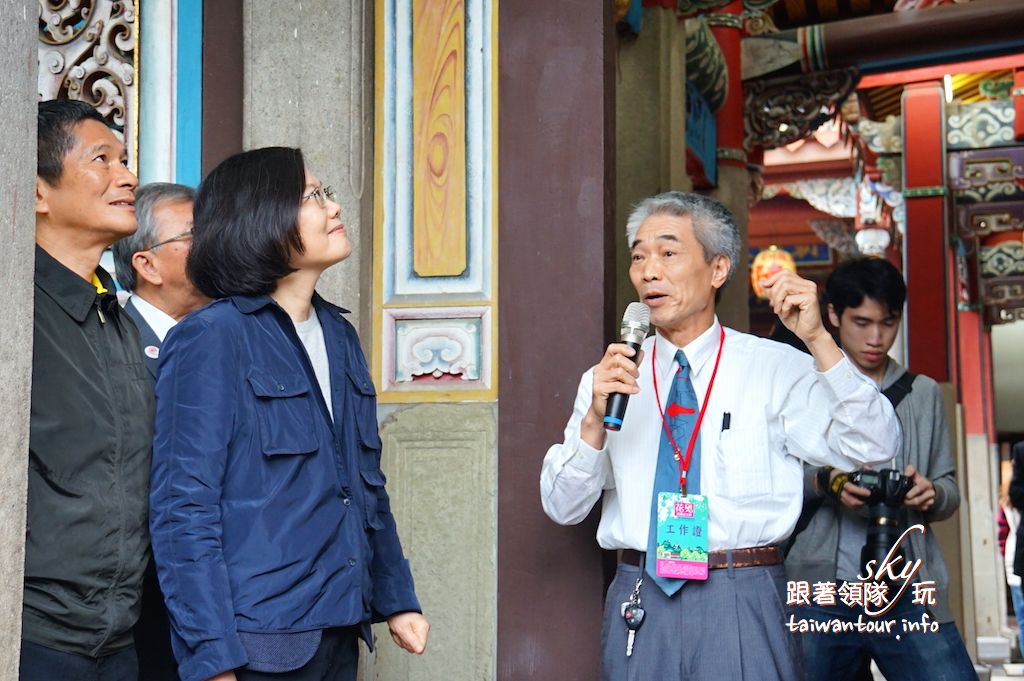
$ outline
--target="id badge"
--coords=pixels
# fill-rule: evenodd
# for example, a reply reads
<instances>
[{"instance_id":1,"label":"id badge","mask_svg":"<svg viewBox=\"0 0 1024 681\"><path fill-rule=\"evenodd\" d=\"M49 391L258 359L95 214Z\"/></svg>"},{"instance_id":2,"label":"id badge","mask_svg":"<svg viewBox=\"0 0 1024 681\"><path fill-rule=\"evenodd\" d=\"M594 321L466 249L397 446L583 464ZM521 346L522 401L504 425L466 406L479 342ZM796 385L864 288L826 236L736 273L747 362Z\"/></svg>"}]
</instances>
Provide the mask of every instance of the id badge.
<instances>
[{"instance_id":1,"label":"id badge","mask_svg":"<svg viewBox=\"0 0 1024 681\"><path fill-rule=\"evenodd\" d=\"M708 552L707 548L708 506L706 497L702 495L685 495L678 492L660 492L658 496L658 506L656 572L658 577L698 580L706 580L708 576Z\"/></svg>"}]
</instances>

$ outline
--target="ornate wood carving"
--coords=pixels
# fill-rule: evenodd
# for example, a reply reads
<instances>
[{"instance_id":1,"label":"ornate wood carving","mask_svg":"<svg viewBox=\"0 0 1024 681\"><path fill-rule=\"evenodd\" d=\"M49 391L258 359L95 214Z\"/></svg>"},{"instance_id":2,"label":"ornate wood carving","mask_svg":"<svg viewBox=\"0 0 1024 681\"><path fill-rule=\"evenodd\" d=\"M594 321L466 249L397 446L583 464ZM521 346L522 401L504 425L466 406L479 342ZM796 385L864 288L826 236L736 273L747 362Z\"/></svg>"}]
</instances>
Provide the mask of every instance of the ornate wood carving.
<instances>
[{"instance_id":1,"label":"ornate wood carving","mask_svg":"<svg viewBox=\"0 0 1024 681\"><path fill-rule=\"evenodd\" d=\"M952 189L959 190L975 189L986 185L998 183L1008 183L1020 186L1024 184L1024 147L1003 147L1005 148L983 149L950 153L948 166L949 184Z\"/></svg>"},{"instance_id":2,"label":"ornate wood carving","mask_svg":"<svg viewBox=\"0 0 1024 681\"><path fill-rule=\"evenodd\" d=\"M746 81L745 87L746 135L745 146L749 149L759 146L765 149L774 149L805 137L826 121L834 117L842 103L855 87L859 79L858 70L850 68L760 80Z\"/></svg>"},{"instance_id":3,"label":"ornate wood carving","mask_svg":"<svg viewBox=\"0 0 1024 681\"><path fill-rule=\"evenodd\" d=\"M1024 227L1024 201L999 201L1001 202L961 204L957 206L957 229L960 236L964 238L984 237L995 233L1011 231L1021 231Z\"/></svg>"},{"instance_id":4,"label":"ornate wood carving","mask_svg":"<svg viewBox=\"0 0 1024 681\"><path fill-rule=\"evenodd\" d=\"M64 98L83 101L93 106L121 131L128 145L132 166L136 165L136 121L138 112L135 62L138 27L134 3L128 0L39 0L39 72L38 83L40 100Z\"/></svg>"},{"instance_id":5,"label":"ornate wood carving","mask_svg":"<svg viewBox=\"0 0 1024 681\"><path fill-rule=\"evenodd\" d=\"M985 312L986 322L992 325L1024 320L1024 275L1014 277L984 278L981 281L982 291L982 302Z\"/></svg>"},{"instance_id":6,"label":"ornate wood carving","mask_svg":"<svg viewBox=\"0 0 1024 681\"><path fill-rule=\"evenodd\" d=\"M1016 144L1014 136L1014 127L1015 115L1013 102L1008 100L959 104L950 104L947 111L947 145L949 149L973 149L1004 146Z\"/></svg>"}]
</instances>

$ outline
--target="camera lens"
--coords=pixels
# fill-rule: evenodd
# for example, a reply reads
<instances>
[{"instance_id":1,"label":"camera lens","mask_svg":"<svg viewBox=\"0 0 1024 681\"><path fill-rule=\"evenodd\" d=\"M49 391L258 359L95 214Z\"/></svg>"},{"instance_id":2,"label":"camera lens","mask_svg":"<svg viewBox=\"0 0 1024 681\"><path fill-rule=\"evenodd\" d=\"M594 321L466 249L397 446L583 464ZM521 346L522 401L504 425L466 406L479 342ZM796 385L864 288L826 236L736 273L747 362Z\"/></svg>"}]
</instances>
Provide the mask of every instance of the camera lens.
<instances>
[{"instance_id":1,"label":"camera lens","mask_svg":"<svg viewBox=\"0 0 1024 681\"><path fill-rule=\"evenodd\" d=\"M861 565L863 569L871 560L876 571L900 537L900 507L905 496L912 484L911 480L895 469L886 469L879 471L859 471L855 483L871 492L867 502L869 521L866 540L861 553ZM893 555L901 555L902 552Z\"/></svg>"}]
</instances>

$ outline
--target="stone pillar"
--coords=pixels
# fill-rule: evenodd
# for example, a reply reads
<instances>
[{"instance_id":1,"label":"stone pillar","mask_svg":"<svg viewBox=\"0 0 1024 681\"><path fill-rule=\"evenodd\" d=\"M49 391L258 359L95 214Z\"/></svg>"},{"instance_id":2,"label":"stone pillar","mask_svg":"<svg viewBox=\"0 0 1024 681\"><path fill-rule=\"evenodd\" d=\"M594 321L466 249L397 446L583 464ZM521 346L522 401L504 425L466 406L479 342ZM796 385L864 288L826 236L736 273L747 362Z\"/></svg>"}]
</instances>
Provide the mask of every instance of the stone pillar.
<instances>
[{"instance_id":1,"label":"stone pillar","mask_svg":"<svg viewBox=\"0 0 1024 681\"><path fill-rule=\"evenodd\" d=\"M326 272L319 288L326 298L353 311L349 319L359 329L365 350L369 345L370 295L360 296L361 284L370 282L372 220L373 8L371 0L305 0L300 3L244 0L244 71L243 144L246 149L277 145L302 147L309 168L337 191L343 220L355 246L352 256Z\"/></svg>"},{"instance_id":2,"label":"stone pillar","mask_svg":"<svg viewBox=\"0 0 1024 681\"><path fill-rule=\"evenodd\" d=\"M0 507L0 540L5 547L0 556L0 681L17 681L20 645L24 555L28 437L33 332L34 192L36 158L37 46L38 3L28 0L8 0L0 4L0 70L5 74L4 93L0 100L0 113L6 125L7 141L0 161L0 228L5 236L0 241L0 254L6 286L13 293L7 297L4 324L0 325L0 375L4 385L5 406L0 417L0 487L3 491L3 503Z\"/></svg>"},{"instance_id":3,"label":"stone pillar","mask_svg":"<svg viewBox=\"0 0 1024 681\"><path fill-rule=\"evenodd\" d=\"M633 206L645 198L669 190L690 191L693 185L686 173L685 36L684 26L672 8L649 7L644 10L643 27L638 36L619 39L616 75L616 210L615 215L616 319L620 319L625 307L637 297L628 275L630 261L624 226Z\"/></svg>"}]
</instances>

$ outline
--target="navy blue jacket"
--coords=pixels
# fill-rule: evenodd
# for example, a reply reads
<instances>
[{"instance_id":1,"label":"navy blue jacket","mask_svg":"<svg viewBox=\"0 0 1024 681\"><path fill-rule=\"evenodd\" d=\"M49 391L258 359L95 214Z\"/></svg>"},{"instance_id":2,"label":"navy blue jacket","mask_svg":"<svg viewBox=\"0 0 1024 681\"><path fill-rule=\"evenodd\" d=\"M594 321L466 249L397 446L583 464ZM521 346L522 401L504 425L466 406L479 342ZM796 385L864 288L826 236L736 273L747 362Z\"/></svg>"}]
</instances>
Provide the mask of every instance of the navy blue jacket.
<instances>
[{"instance_id":1,"label":"navy blue jacket","mask_svg":"<svg viewBox=\"0 0 1024 681\"><path fill-rule=\"evenodd\" d=\"M329 360L334 419L332 423L310 363L287 314L269 296L238 296L217 301L190 315L170 331L161 351L151 490L151 533L160 581L169 608L182 681L199 681L247 664L248 657L239 633L286 634L360 624L369 644L369 623L402 611L420 611L409 568L400 546L380 464L381 442L377 429L375 391L354 329L338 308L315 296L313 303L323 329Z\"/></svg>"}]
</instances>

